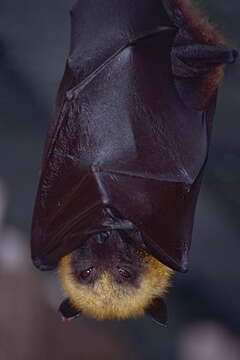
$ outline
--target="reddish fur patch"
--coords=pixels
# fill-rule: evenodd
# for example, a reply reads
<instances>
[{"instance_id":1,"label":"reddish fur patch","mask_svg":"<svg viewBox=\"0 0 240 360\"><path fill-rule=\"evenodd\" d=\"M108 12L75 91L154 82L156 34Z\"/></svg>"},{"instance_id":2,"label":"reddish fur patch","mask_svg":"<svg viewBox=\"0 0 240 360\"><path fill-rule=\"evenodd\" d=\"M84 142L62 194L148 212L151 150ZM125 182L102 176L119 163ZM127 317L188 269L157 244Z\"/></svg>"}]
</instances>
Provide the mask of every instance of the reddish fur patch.
<instances>
[{"instance_id":1,"label":"reddish fur patch","mask_svg":"<svg viewBox=\"0 0 240 360\"><path fill-rule=\"evenodd\" d=\"M198 42L210 45L222 44L226 44L226 42L222 35L218 32L214 25L210 24L209 22L202 13L199 9L193 6L191 1L187 0L169 0L169 3L172 8L179 8L184 16L186 25L186 29L191 33L195 41Z\"/></svg>"},{"instance_id":2,"label":"reddish fur patch","mask_svg":"<svg viewBox=\"0 0 240 360\"><path fill-rule=\"evenodd\" d=\"M211 100L212 97L215 93L219 86L224 75L224 65L215 67L212 71L202 77L200 87L200 109L202 108L206 108Z\"/></svg>"}]
</instances>

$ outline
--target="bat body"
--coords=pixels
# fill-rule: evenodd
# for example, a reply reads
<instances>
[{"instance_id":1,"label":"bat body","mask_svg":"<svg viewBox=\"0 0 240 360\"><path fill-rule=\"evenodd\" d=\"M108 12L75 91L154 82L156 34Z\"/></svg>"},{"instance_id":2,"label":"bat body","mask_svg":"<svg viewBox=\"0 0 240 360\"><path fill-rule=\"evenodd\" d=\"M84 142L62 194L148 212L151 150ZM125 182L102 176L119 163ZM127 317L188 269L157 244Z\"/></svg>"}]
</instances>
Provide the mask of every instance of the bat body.
<instances>
[{"instance_id":1,"label":"bat body","mask_svg":"<svg viewBox=\"0 0 240 360\"><path fill-rule=\"evenodd\" d=\"M34 212L32 228L32 257L35 265L42 270L50 270L58 267L63 286L69 298L59 308L65 318L75 317L81 312L97 318L124 318L140 315L147 312L160 322L166 322L166 310L161 298L167 288L172 270L185 272L187 268L187 257L191 242L194 213L208 151L216 100L217 89L223 73L223 64L235 62L237 51L228 47L218 33L184 0L115 0L107 1L79 0L72 10L72 25L71 46L65 72L58 93L55 119L50 126L44 152L42 170Z\"/></svg>"}]
</instances>

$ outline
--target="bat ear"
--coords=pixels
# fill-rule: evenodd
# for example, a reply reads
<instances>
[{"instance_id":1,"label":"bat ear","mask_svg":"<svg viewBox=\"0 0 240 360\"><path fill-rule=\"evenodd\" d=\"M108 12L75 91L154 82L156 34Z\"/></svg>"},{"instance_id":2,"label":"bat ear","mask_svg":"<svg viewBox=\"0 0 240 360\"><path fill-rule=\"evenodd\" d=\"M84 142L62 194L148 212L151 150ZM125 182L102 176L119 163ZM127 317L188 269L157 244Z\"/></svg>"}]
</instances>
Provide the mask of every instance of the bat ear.
<instances>
[{"instance_id":1,"label":"bat ear","mask_svg":"<svg viewBox=\"0 0 240 360\"><path fill-rule=\"evenodd\" d=\"M75 309L73 305L71 304L69 299L67 297L61 304L58 310L58 311L61 315L63 321L66 322L73 320L79 316L81 312L79 310Z\"/></svg>"},{"instance_id":2,"label":"bat ear","mask_svg":"<svg viewBox=\"0 0 240 360\"><path fill-rule=\"evenodd\" d=\"M159 325L167 327L167 306L165 302L162 298L155 298L152 302L149 307L145 309L145 313L153 319L153 321L157 322Z\"/></svg>"}]
</instances>

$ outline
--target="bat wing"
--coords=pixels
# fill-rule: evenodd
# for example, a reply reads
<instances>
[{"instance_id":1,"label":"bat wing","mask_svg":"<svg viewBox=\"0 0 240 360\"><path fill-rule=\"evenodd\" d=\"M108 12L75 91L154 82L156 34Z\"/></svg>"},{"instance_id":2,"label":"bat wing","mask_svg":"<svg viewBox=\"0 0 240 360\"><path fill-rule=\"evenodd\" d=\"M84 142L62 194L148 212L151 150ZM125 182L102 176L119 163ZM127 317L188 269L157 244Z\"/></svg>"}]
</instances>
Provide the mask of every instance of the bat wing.
<instances>
[{"instance_id":1,"label":"bat wing","mask_svg":"<svg viewBox=\"0 0 240 360\"><path fill-rule=\"evenodd\" d=\"M62 257L75 249L93 233L114 229L124 230L139 235L143 247L161 261L176 270L187 271L187 256L190 245L195 207L208 150L209 134L209 127L215 108L215 96L206 110L198 110L187 106L182 99L176 86L172 63L172 50L176 30L170 27L167 17L163 11L162 23L156 23L152 6L159 6L159 1L153 1L149 3L151 10L150 21L146 15L148 9L144 9L144 26L135 23L135 31L134 35L124 28L119 38L115 35L115 41L111 40L105 49L106 42L97 44L93 40L93 48L97 48L101 65L93 60L97 54L88 56L89 49L81 32L82 55L86 46L86 52L81 62L78 46L79 37L75 22L70 56L65 74L59 91L57 119L50 129L44 156L42 171L33 218L32 233L32 254L35 265L42 269L54 268ZM80 1L73 11L73 20L77 17L79 3L83 5L86 1ZM90 15L82 11L80 16L87 16L81 20L84 25ZM138 1L141 6L147 2ZM117 45L117 51L111 44Z\"/></svg>"}]
</instances>

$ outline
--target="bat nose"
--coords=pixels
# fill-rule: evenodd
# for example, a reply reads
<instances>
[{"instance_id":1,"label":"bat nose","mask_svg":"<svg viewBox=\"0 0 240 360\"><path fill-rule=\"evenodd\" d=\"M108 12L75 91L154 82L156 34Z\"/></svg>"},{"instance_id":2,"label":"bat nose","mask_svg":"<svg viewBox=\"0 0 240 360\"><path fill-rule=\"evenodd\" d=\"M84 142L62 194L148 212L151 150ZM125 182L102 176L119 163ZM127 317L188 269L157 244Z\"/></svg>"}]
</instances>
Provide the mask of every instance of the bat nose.
<instances>
[{"instance_id":1,"label":"bat nose","mask_svg":"<svg viewBox=\"0 0 240 360\"><path fill-rule=\"evenodd\" d=\"M109 232L100 232L102 233L98 233L95 238L96 238L96 242L101 245L109 238L110 234Z\"/></svg>"}]
</instances>

